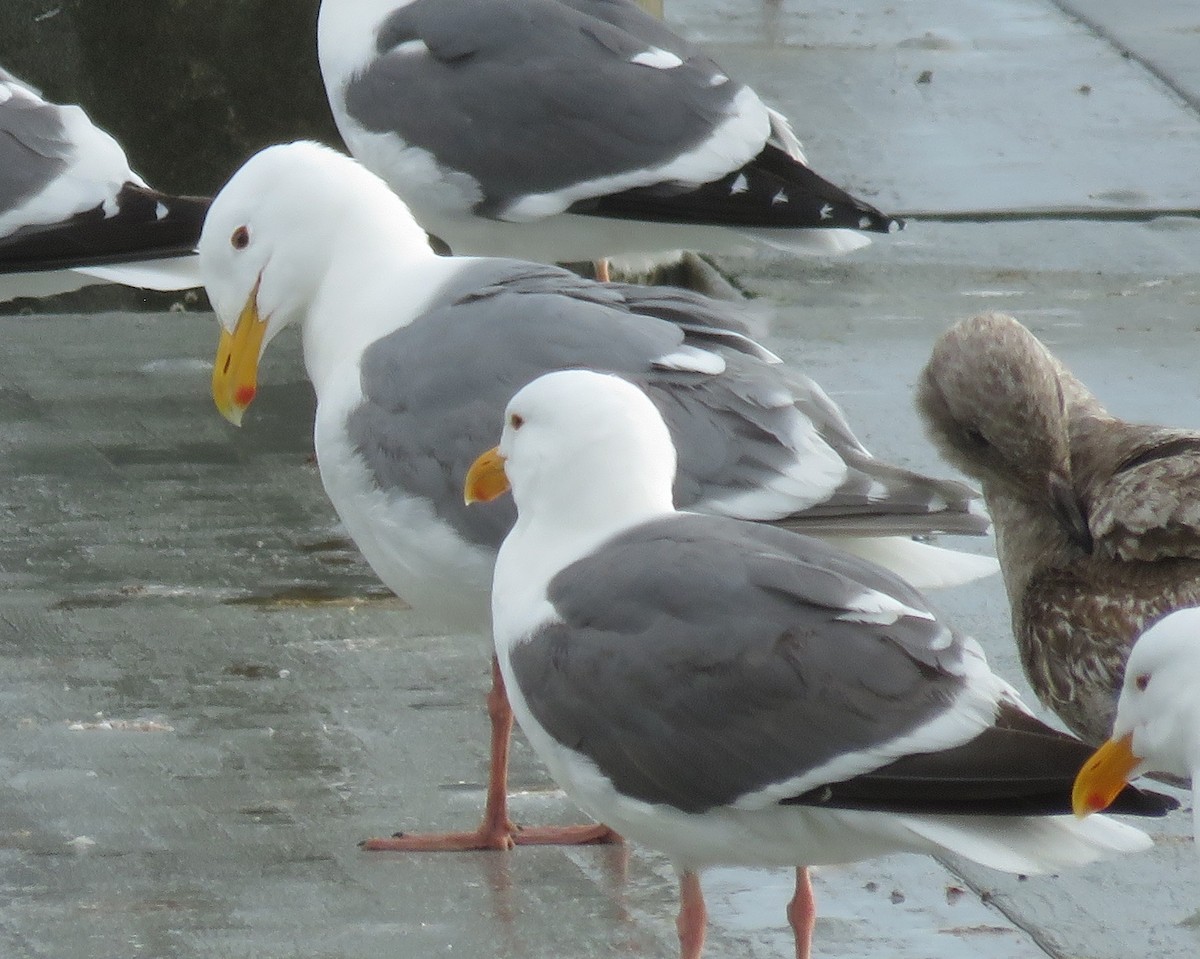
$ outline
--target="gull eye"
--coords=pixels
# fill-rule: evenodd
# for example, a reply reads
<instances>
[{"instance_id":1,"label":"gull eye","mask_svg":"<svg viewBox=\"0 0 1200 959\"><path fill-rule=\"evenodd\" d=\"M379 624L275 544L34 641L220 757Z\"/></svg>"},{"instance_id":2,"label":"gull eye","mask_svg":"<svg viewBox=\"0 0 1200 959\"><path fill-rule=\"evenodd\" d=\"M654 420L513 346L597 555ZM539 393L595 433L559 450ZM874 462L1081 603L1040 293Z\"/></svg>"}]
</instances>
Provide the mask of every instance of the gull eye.
<instances>
[{"instance_id":1,"label":"gull eye","mask_svg":"<svg viewBox=\"0 0 1200 959\"><path fill-rule=\"evenodd\" d=\"M979 449L985 449L989 448L991 444L985 435L980 430L973 428L968 428L965 432L965 437L969 443Z\"/></svg>"},{"instance_id":2,"label":"gull eye","mask_svg":"<svg viewBox=\"0 0 1200 959\"><path fill-rule=\"evenodd\" d=\"M1135 677L1134 685L1138 691L1146 691L1150 681L1150 674L1146 673L1142 673Z\"/></svg>"},{"instance_id":3,"label":"gull eye","mask_svg":"<svg viewBox=\"0 0 1200 959\"><path fill-rule=\"evenodd\" d=\"M247 227L243 225L235 229L231 236L231 245L237 250L243 250L249 245L250 239L250 235Z\"/></svg>"},{"instance_id":4,"label":"gull eye","mask_svg":"<svg viewBox=\"0 0 1200 959\"><path fill-rule=\"evenodd\" d=\"M509 418L509 425L514 431L520 429L524 424L524 419L520 414L512 413Z\"/></svg>"}]
</instances>

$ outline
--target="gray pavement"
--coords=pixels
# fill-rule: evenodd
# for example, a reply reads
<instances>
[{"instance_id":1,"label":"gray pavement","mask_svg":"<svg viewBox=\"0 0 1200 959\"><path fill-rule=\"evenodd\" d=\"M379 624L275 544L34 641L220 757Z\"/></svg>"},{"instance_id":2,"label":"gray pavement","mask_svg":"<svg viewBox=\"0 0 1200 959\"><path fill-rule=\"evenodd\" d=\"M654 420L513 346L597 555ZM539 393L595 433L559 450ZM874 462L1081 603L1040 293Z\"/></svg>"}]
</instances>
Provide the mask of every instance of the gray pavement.
<instances>
[{"instance_id":1,"label":"gray pavement","mask_svg":"<svg viewBox=\"0 0 1200 959\"><path fill-rule=\"evenodd\" d=\"M309 457L312 403L293 336L271 351L260 396L240 432L223 424L206 395L216 329L207 314L106 314L0 318L0 509L0 955L36 959L500 956L505 957L673 956L675 883L664 860L650 851L527 849L504 855L400 856L361 854L356 840L404 827L450 828L475 822L485 770L486 649L477 638L440 635L383 590L341 535ZM1006 309L1028 323L1119 415L1181 425L1200 424L1200 386L1192 372L1200 341L1200 221L1182 216L1058 221L1037 214L1080 208L1128 217L1200 207L1200 118L1195 110L1200 11L1183 4L1072 3L1088 23L1036 0L917 0L855 11L833 3L668 1L667 16L792 116L815 164L891 210L1028 215L1022 222L919 222L850 259L826 263L757 258L722 263L758 299L771 347L825 385L875 452L921 469L944 471L921 433L909 396L933 338L953 320L983 309ZM1200 865L1183 811L1154 826L1153 852L1072 872L1026 880L919 856L818 871L816 956L1011 959L1153 956L1181 959L1199 954ZM791 953L784 927L788 872L723 869L709 874L710 956L777 958ZM1021 685L999 580L937 595L948 615L983 641L996 669ZM575 813L520 741L512 768L517 817L570 820Z\"/></svg>"}]
</instances>

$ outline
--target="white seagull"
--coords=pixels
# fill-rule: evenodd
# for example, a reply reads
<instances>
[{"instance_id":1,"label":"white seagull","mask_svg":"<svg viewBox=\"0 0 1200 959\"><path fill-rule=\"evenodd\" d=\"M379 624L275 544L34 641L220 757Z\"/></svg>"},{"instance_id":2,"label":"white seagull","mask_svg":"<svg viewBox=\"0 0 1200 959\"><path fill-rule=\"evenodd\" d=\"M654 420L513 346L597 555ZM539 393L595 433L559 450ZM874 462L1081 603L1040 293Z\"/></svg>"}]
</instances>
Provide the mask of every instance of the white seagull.
<instances>
[{"instance_id":1,"label":"white seagull","mask_svg":"<svg viewBox=\"0 0 1200 959\"><path fill-rule=\"evenodd\" d=\"M764 244L803 253L840 253L868 243L861 231L890 233L903 225L812 172L786 119L692 45L629 0L324 0L319 13L318 44L321 69L334 118L350 152L402 196L420 223L460 254L507 255L542 261L598 260L609 255L689 249L721 254Z\"/></svg>"},{"instance_id":2,"label":"white seagull","mask_svg":"<svg viewBox=\"0 0 1200 959\"><path fill-rule=\"evenodd\" d=\"M92 123L81 107L50 104L34 89L0 68L0 302L13 298L67 292L93 283L110 282L158 290L179 290L201 285L194 250L208 202L205 198L169 196L152 189L132 170L118 141Z\"/></svg>"},{"instance_id":3,"label":"white seagull","mask_svg":"<svg viewBox=\"0 0 1200 959\"><path fill-rule=\"evenodd\" d=\"M491 500L511 485L519 516L497 558L493 595L494 642L517 721L557 781L585 811L632 839L666 852L680 875L679 938L683 959L701 955L706 918L698 873L712 864L797 866L796 893L787 911L800 959L808 958L815 910L806 866L864 859L896 851L950 852L1004 871L1036 874L1151 845L1146 834L1116 821L1076 820L1071 814L1071 783L1088 746L1037 721L1007 683L990 672L980 648L939 621L918 592L892 573L810 538L759 524L676 511L672 502L675 459L670 430L643 391L614 375L575 370L547 374L520 390L508 405L499 446L477 458L465 482L466 500ZM1148 815L1162 814L1174 801L1125 788L1118 809Z\"/></svg>"},{"instance_id":4,"label":"white seagull","mask_svg":"<svg viewBox=\"0 0 1200 959\"><path fill-rule=\"evenodd\" d=\"M1171 612L1144 632L1135 642L1129 656L1110 739L1100 747L1080 772L1074 788L1074 807L1078 815L1086 815L1107 808L1128 781L1150 771L1191 779L1194 787L1200 780L1200 608L1190 607ZM1194 833L1200 842L1200 805L1193 796Z\"/></svg>"},{"instance_id":5,"label":"white seagull","mask_svg":"<svg viewBox=\"0 0 1200 959\"><path fill-rule=\"evenodd\" d=\"M438 257L401 200L378 178L348 157L314 143L271 147L252 158L215 197L198 246L205 282L222 330L213 376L213 398L223 414L237 424L256 393L259 360L272 338L289 324L301 327L307 371L317 394L315 447L324 486L348 530L380 578L410 604L437 612L446 626L486 633L494 556L516 513L507 500L486 509L466 510L460 485L475 452L498 433L504 404L521 386L547 371L584 366L619 372L648 388L670 423L682 462L674 495L687 508L818 532L939 586L994 573L995 560L912 541L911 534L932 532L982 533L988 525L969 486L922 476L877 460L857 441L840 412L820 388L744 335L731 305L679 290L593 283L554 267L511 260ZM481 834L455 842L507 844L511 835L503 809L504 756L496 753L488 823ZM498 743L507 743L507 713L496 692Z\"/></svg>"}]
</instances>

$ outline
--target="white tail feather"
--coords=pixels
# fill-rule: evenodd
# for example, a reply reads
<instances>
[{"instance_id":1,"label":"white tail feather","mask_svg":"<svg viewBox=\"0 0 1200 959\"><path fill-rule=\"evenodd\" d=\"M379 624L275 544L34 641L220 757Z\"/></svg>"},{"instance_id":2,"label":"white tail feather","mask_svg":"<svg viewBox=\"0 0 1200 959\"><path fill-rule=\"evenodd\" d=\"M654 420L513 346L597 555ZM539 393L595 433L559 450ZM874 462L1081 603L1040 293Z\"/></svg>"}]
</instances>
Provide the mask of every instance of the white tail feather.
<instances>
[{"instance_id":1,"label":"white tail feather","mask_svg":"<svg viewBox=\"0 0 1200 959\"><path fill-rule=\"evenodd\" d=\"M916 541L902 536L884 537L826 537L830 541L850 553L874 562L901 576L918 589L936 589L965 584L999 572L999 563L994 557L967 553Z\"/></svg>"},{"instance_id":2,"label":"white tail feather","mask_svg":"<svg viewBox=\"0 0 1200 959\"><path fill-rule=\"evenodd\" d=\"M103 281L141 288L165 291L183 290L201 286L198 257L192 253L184 256L91 267L77 267L78 272Z\"/></svg>"},{"instance_id":3,"label":"white tail feather","mask_svg":"<svg viewBox=\"0 0 1200 959\"><path fill-rule=\"evenodd\" d=\"M759 243L787 253L799 255L841 255L870 245L870 238L854 230L833 228L829 229L792 229L770 228L752 229L738 229L739 234Z\"/></svg>"},{"instance_id":4,"label":"white tail feather","mask_svg":"<svg viewBox=\"0 0 1200 959\"><path fill-rule=\"evenodd\" d=\"M913 833L946 850L991 868L1018 874L1035 874L1072 866L1081 866L1112 854L1144 851L1153 845L1151 838L1143 831L1106 816L1094 816L1081 820L1069 815L1046 817L963 816L925 817L903 817L904 823Z\"/></svg>"}]
</instances>

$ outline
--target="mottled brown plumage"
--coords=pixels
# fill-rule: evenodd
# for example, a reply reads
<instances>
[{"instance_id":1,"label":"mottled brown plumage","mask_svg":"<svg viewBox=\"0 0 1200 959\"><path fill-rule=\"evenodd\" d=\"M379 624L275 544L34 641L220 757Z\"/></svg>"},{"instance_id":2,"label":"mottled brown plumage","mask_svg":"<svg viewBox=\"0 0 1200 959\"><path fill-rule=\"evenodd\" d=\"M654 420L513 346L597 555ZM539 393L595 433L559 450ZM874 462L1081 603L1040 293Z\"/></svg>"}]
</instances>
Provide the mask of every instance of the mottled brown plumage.
<instances>
[{"instance_id":1,"label":"mottled brown plumage","mask_svg":"<svg viewBox=\"0 0 1200 959\"><path fill-rule=\"evenodd\" d=\"M1027 678L1040 699L1083 739L1097 745L1108 737L1130 647L1141 631L1178 607L1200 604L1200 432L1129 423L1116 418L1024 327L1008 315L986 314L957 324L938 340L918 383L917 402L929 433L946 458L980 483L996 529L998 552L1011 607L1014 631Z\"/></svg>"}]
</instances>

